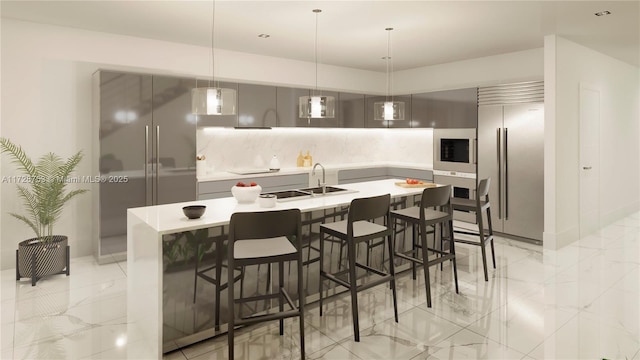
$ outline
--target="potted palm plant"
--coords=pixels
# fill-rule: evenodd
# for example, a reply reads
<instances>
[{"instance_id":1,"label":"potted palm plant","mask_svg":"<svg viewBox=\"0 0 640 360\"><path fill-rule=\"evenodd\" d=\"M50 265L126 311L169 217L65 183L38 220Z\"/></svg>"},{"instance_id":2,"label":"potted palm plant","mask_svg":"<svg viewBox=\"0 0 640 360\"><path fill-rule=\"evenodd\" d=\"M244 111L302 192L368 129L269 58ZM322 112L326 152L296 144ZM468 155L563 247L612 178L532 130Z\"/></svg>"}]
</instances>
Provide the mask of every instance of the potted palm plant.
<instances>
[{"instance_id":1,"label":"potted palm plant","mask_svg":"<svg viewBox=\"0 0 640 360\"><path fill-rule=\"evenodd\" d=\"M35 237L20 242L16 251L16 280L26 277L31 278L32 286L40 279L46 276L54 274L70 274L68 237L63 235L54 235L54 226L60 217L65 204L74 197L88 191L84 189L66 191L70 176L81 160L83 156L81 151L65 160L53 153L48 153L39 158L36 162L32 161L23 149L6 138L0 138L0 149L2 153L7 153L11 156L11 160L17 167L23 175L9 178L16 180L18 196L23 200L26 214L9 213L14 217L28 225L35 232Z\"/></svg>"}]
</instances>

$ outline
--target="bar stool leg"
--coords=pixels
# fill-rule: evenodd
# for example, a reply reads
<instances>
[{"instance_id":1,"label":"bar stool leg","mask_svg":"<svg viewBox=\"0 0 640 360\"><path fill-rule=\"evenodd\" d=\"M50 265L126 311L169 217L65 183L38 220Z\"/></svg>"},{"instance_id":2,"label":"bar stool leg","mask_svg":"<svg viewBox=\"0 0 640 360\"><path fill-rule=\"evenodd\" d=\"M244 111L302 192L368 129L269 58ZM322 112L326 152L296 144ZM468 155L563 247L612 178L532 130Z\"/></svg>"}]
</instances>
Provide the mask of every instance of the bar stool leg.
<instances>
[{"instance_id":1,"label":"bar stool leg","mask_svg":"<svg viewBox=\"0 0 640 360\"><path fill-rule=\"evenodd\" d=\"M323 274L324 254L324 234L321 227L320 234L320 243L319 247L320 251L319 258L319 315L322 316L323 312L323 277L322 272ZM333 242L332 245L333 247Z\"/></svg>"},{"instance_id":2,"label":"bar stool leg","mask_svg":"<svg viewBox=\"0 0 640 360\"><path fill-rule=\"evenodd\" d=\"M395 322L398 322L397 298L396 287L395 276L395 272L393 260L393 256L391 255L389 257L389 272L392 278L390 282L392 293L394 310ZM394 244L394 240L393 236L387 236L387 241L389 250L389 254L393 254Z\"/></svg>"},{"instance_id":3,"label":"bar stool leg","mask_svg":"<svg viewBox=\"0 0 640 360\"><path fill-rule=\"evenodd\" d=\"M355 245L352 241L347 244L348 259L349 265L349 280L351 297L352 307L352 311L354 334L355 341L358 342L360 341L359 332L359 322L358 311L357 292L356 269L355 261L356 257L356 250Z\"/></svg>"},{"instance_id":4,"label":"bar stool leg","mask_svg":"<svg viewBox=\"0 0 640 360\"><path fill-rule=\"evenodd\" d=\"M430 279L428 260L428 254L427 241L426 226L421 225L420 228L421 234L420 238L422 247L421 246L423 261L423 268L424 272L426 293L427 301L427 305L430 309L432 306L431 296ZM434 234L435 237L435 231Z\"/></svg>"},{"instance_id":5,"label":"bar stool leg","mask_svg":"<svg viewBox=\"0 0 640 360\"><path fill-rule=\"evenodd\" d=\"M450 247L451 247L450 251L453 255L452 263L453 263L454 280L455 284L456 293L459 293L458 281L457 270L457 265L455 253L455 243L454 236L453 223L451 219L449 222L450 235L449 233L450 239Z\"/></svg>"},{"instance_id":6,"label":"bar stool leg","mask_svg":"<svg viewBox=\"0 0 640 360\"><path fill-rule=\"evenodd\" d=\"M486 211L487 215L487 219L489 232L489 236L491 237L490 243L491 241L491 252L492 256L493 266L494 270L496 268L496 264L494 246L492 223L491 217L490 206L488 206Z\"/></svg>"},{"instance_id":7,"label":"bar stool leg","mask_svg":"<svg viewBox=\"0 0 640 360\"><path fill-rule=\"evenodd\" d=\"M284 301L285 301L283 292L284 282L284 262L280 261L278 264L278 275L279 281L278 285L279 299L279 310L280 312L284 312ZM280 335L282 336L284 333L284 320L282 317L279 321L280 329Z\"/></svg>"},{"instance_id":8,"label":"bar stool leg","mask_svg":"<svg viewBox=\"0 0 640 360\"><path fill-rule=\"evenodd\" d=\"M234 360L234 328L235 318L234 293L233 272L229 270L228 275L228 286L227 290L228 294L228 329L227 333L228 341L228 355L230 360ZM229 269L234 269L234 262L231 256L228 262Z\"/></svg>"},{"instance_id":9,"label":"bar stool leg","mask_svg":"<svg viewBox=\"0 0 640 360\"><path fill-rule=\"evenodd\" d=\"M220 318L221 287L222 266L223 256L221 247L221 243L216 242L216 256L215 285L216 289L215 290L215 327L216 330L219 330ZM233 271L230 267L228 270L232 275L233 279ZM233 289L228 283L227 287Z\"/></svg>"},{"instance_id":10,"label":"bar stool leg","mask_svg":"<svg viewBox=\"0 0 640 360\"><path fill-rule=\"evenodd\" d=\"M305 359L305 355L304 324L304 300L305 296L304 292L303 271L303 263L302 256L300 256L297 266L298 266L298 308L300 312L299 320L300 328L300 335L301 355L301 359Z\"/></svg>"},{"instance_id":11,"label":"bar stool leg","mask_svg":"<svg viewBox=\"0 0 640 360\"><path fill-rule=\"evenodd\" d=\"M478 231L482 256L484 275L485 281L488 281L488 274L486 254L485 241L483 223L483 219L482 212L480 211L476 211L478 226Z\"/></svg>"},{"instance_id":12,"label":"bar stool leg","mask_svg":"<svg viewBox=\"0 0 640 360\"><path fill-rule=\"evenodd\" d=\"M416 246L416 241L418 241L417 236L418 236L417 225L413 224L412 227L412 256L417 257L416 249L415 244ZM412 272L413 280L416 280L417 276L416 275L416 262L412 260Z\"/></svg>"}]
</instances>

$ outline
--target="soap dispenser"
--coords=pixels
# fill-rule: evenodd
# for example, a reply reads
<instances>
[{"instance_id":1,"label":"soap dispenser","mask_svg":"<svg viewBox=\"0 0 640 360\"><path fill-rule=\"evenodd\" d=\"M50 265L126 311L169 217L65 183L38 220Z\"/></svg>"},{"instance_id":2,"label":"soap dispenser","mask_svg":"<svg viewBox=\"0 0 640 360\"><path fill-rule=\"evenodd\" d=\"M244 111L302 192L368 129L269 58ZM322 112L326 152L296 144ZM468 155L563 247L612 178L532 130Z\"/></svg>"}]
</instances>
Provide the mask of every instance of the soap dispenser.
<instances>
[{"instance_id":1,"label":"soap dispenser","mask_svg":"<svg viewBox=\"0 0 640 360\"><path fill-rule=\"evenodd\" d=\"M302 153L302 151L300 151L298 157L297 156L296 166L299 167L303 167L304 165L304 157Z\"/></svg>"},{"instance_id":2,"label":"soap dispenser","mask_svg":"<svg viewBox=\"0 0 640 360\"><path fill-rule=\"evenodd\" d=\"M280 170L280 163L276 155L273 155L273 156L270 162L269 169L272 171L276 171Z\"/></svg>"},{"instance_id":3,"label":"soap dispenser","mask_svg":"<svg viewBox=\"0 0 640 360\"><path fill-rule=\"evenodd\" d=\"M309 151L307 151L307 153L304 157L304 162L303 166L305 167L309 167L312 166L312 158Z\"/></svg>"}]
</instances>

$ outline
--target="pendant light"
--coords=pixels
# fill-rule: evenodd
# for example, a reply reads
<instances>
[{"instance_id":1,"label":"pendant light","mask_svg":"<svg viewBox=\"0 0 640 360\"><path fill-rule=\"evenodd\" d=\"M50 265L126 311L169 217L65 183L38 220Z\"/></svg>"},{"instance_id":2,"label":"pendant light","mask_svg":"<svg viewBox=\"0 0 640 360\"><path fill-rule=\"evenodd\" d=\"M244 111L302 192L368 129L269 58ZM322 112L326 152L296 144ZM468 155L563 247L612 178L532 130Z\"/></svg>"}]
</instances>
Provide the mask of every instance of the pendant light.
<instances>
[{"instance_id":1,"label":"pendant light","mask_svg":"<svg viewBox=\"0 0 640 360\"><path fill-rule=\"evenodd\" d=\"M311 91L311 96L301 96L299 99L299 118L335 118L335 98L332 96L323 96L320 90L318 92L318 21L318 14L323 10L319 9L314 9L313 11L316 15L315 42L314 56L315 58L315 89Z\"/></svg>"},{"instance_id":2,"label":"pendant light","mask_svg":"<svg viewBox=\"0 0 640 360\"><path fill-rule=\"evenodd\" d=\"M405 107L405 103L401 101L394 101L392 93L392 72L393 72L391 60L391 32L394 28L388 28L384 29L388 32L388 41L386 61L386 97L384 102L374 102L374 120L378 120L382 121L389 120L404 120ZM390 63L391 65L391 74L390 71Z\"/></svg>"},{"instance_id":3,"label":"pendant light","mask_svg":"<svg viewBox=\"0 0 640 360\"><path fill-rule=\"evenodd\" d=\"M196 81L196 88L192 89L192 113L198 115L236 115L236 89L222 88L216 86L215 77L214 37L215 23L215 0L212 3L211 48L212 80L208 82L208 87L197 87L197 78Z\"/></svg>"}]
</instances>

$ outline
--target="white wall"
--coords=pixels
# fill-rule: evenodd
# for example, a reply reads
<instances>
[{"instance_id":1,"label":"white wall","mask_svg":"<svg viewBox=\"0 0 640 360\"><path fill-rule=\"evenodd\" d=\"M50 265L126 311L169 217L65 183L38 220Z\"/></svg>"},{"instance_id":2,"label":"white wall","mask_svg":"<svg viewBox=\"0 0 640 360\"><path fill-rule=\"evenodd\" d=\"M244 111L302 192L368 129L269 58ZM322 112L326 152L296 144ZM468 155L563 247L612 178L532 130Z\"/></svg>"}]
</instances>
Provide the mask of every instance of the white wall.
<instances>
[{"instance_id":1,"label":"white wall","mask_svg":"<svg viewBox=\"0 0 640 360\"><path fill-rule=\"evenodd\" d=\"M638 209L639 191L638 187L639 177L639 103L640 96L639 69L635 67L560 37L552 35L545 38L545 179L545 227L544 238L545 246L560 247L578 239L579 233L579 93L580 83L587 83L599 89L601 98L600 153L600 226L606 225Z\"/></svg>"},{"instance_id":2,"label":"white wall","mask_svg":"<svg viewBox=\"0 0 640 360\"><path fill-rule=\"evenodd\" d=\"M543 80L544 58L544 48L538 48L523 51L466 60L395 72L394 77L395 88L394 93L399 94L404 94L492 85L513 83L517 82L539 80Z\"/></svg>"}]
</instances>

